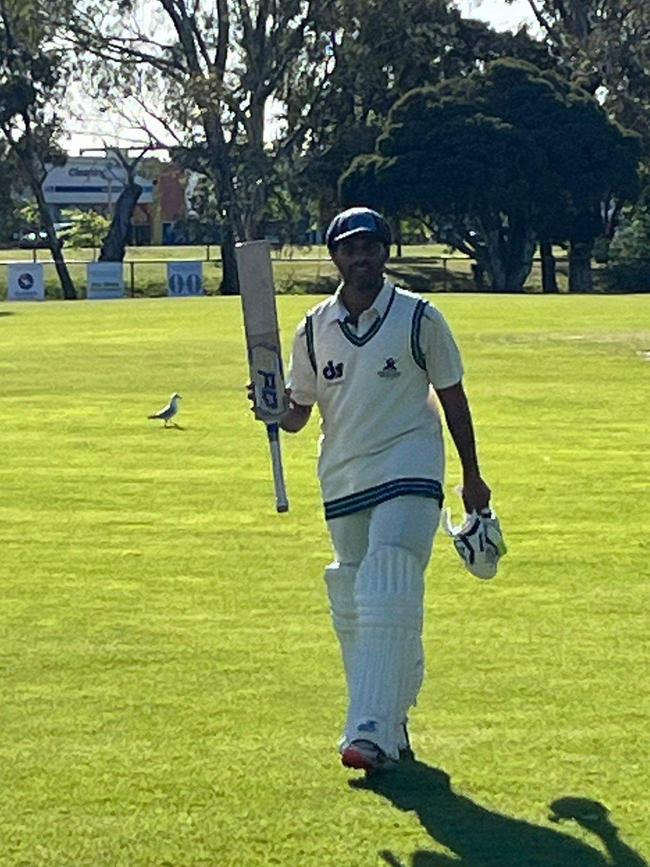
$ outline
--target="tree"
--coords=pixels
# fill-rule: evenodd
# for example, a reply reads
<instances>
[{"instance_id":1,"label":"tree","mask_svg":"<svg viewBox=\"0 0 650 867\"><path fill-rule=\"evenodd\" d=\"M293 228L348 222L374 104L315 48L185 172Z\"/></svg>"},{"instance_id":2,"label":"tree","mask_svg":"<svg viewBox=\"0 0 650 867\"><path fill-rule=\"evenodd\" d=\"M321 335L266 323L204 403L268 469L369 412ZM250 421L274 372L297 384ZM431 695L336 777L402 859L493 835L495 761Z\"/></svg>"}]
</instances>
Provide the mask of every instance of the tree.
<instances>
[{"instance_id":1,"label":"tree","mask_svg":"<svg viewBox=\"0 0 650 867\"><path fill-rule=\"evenodd\" d=\"M593 215L608 192L630 197L635 193L639 140L612 123L594 99L556 75L523 62L501 59L462 78L451 79L433 88L414 89L395 104L373 154L357 158L341 179L341 192L344 202L374 204L396 214L407 209L426 219L438 238L474 258L480 270L486 273L493 291L521 291L531 268L537 238L566 237L576 244L593 243ZM580 287L580 271L572 288Z\"/></svg>"},{"instance_id":2,"label":"tree","mask_svg":"<svg viewBox=\"0 0 650 867\"><path fill-rule=\"evenodd\" d=\"M20 226L20 220L18 206L18 191L16 185L16 172L11 153L5 142L0 142L0 242L8 242L15 234Z\"/></svg>"},{"instance_id":3,"label":"tree","mask_svg":"<svg viewBox=\"0 0 650 867\"><path fill-rule=\"evenodd\" d=\"M313 73L314 67L305 52L305 44L322 44L321 34L314 29L314 12L334 7L334 0L291 0L281 3L262 0L254 5L246 0L217 0L216 5L186 0L120 0L107 7L92 0L77 0L77 18L69 33L70 42L102 59L104 92L112 98L118 87L133 98L156 89L156 99L147 100L149 111L164 122L185 152L185 164L203 172L212 180L223 220L223 292L237 291L234 239L256 238L274 176L276 149L266 139L266 123L272 99L279 94L291 66L307 64ZM328 74L323 66L312 77L313 92L317 93L319 76ZM128 19L149 24L128 30L126 13L132 13Z\"/></svg>"},{"instance_id":4,"label":"tree","mask_svg":"<svg viewBox=\"0 0 650 867\"><path fill-rule=\"evenodd\" d=\"M636 206L634 213L623 219L621 226L609 248L609 260L606 276L608 286L611 290L630 292L650 292L650 210L647 201Z\"/></svg>"},{"instance_id":5,"label":"tree","mask_svg":"<svg viewBox=\"0 0 650 867\"><path fill-rule=\"evenodd\" d=\"M101 214L94 211L71 210L63 212L62 217L73 225L66 232L66 240L71 246L80 248L87 247L98 247L102 239L107 235L111 221Z\"/></svg>"},{"instance_id":6,"label":"tree","mask_svg":"<svg viewBox=\"0 0 650 867\"><path fill-rule=\"evenodd\" d=\"M142 188L135 179L135 175L138 165L149 149L145 146L137 156L130 158L121 150L117 148L106 148L107 155L112 154L122 167L124 181L123 188L113 208L113 213L110 225L102 244L98 261L123 262L126 246L128 242L131 229L131 221L139 198L142 192Z\"/></svg>"},{"instance_id":7,"label":"tree","mask_svg":"<svg viewBox=\"0 0 650 867\"><path fill-rule=\"evenodd\" d=\"M598 97L607 110L625 127L635 131L643 137L646 153L650 142L650 6L637 0L527 0L542 31L543 39L571 80ZM612 196L601 208L603 242L609 242L614 237L624 203ZM570 258L584 259L584 252L579 247L570 251Z\"/></svg>"},{"instance_id":8,"label":"tree","mask_svg":"<svg viewBox=\"0 0 650 867\"><path fill-rule=\"evenodd\" d=\"M552 66L553 61L544 44L534 41L524 30L516 34L498 33L482 22L463 18L458 10L441 0L339 0L339 20L347 22L330 40L335 60L331 74L324 82L317 112L313 113L308 137L297 155L292 183L295 198L314 201L322 217L336 208L338 194L338 180L342 169L356 156L371 151L393 104L408 91L470 73L487 62L506 55L535 62L540 67ZM286 93L288 118L299 117L308 101L309 84L298 67L288 79Z\"/></svg>"},{"instance_id":9,"label":"tree","mask_svg":"<svg viewBox=\"0 0 650 867\"><path fill-rule=\"evenodd\" d=\"M650 142L650 5L638 0L528 0L546 42L572 79L593 94L597 93L621 124L642 134Z\"/></svg>"},{"instance_id":10,"label":"tree","mask_svg":"<svg viewBox=\"0 0 650 867\"><path fill-rule=\"evenodd\" d=\"M64 69L61 54L51 47L53 34L49 28L49 10L25 0L0 0L0 129L37 204L41 224L47 235L48 243L65 299L76 298L76 292L62 254L61 243L57 237L52 218L44 196L43 185L50 166L66 159L55 143L60 131L54 106L60 97ZM56 8L61 11L64 4Z\"/></svg>"}]
</instances>

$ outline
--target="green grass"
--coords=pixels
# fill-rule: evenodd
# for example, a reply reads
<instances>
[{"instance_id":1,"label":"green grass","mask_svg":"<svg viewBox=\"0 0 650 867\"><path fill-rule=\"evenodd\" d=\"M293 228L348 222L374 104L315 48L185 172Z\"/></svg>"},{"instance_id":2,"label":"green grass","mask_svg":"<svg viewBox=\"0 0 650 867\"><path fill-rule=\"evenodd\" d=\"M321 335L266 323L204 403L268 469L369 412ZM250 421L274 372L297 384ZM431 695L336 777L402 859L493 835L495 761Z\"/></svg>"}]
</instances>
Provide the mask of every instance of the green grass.
<instances>
[{"instance_id":1,"label":"green grass","mask_svg":"<svg viewBox=\"0 0 650 867\"><path fill-rule=\"evenodd\" d=\"M343 685L321 577L330 556L313 469L318 425L284 442L292 512L275 516L264 436L248 413L243 387L247 378L237 298L0 305L2 405L0 484L1 499L0 864L4 867L241 867L363 867L385 863L430 867L640 867L650 855L648 713L648 402L650 297L511 297L451 295L437 298L462 344L486 476L492 485L510 549L497 580L484 584L463 573L447 540L440 537L428 575L426 623L427 677L411 726L420 764L366 791L351 788L334 749L344 708ZM549 821L549 802L568 796L592 799L608 807L611 820ZM179 430L163 430L145 417L176 389L184 396ZM280 298L280 315L288 347L293 328L313 298ZM456 508L457 462L451 458L446 490ZM450 775L452 790L440 786L437 768ZM616 857L603 857L606 838Z\"/></svg>"}]
</instances>

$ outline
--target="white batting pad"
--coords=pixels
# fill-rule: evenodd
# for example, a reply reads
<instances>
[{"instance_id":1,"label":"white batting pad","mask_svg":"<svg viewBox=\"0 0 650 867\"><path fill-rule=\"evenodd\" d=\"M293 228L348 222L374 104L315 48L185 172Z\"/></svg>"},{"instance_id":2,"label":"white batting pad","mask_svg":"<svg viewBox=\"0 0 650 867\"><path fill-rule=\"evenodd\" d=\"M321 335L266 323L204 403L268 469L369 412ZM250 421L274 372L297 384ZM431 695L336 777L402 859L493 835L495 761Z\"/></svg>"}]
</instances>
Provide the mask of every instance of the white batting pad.
<instances>
[{"instance_id":1,"label":"white batting pad","mask_svg":"<svg viewBox=\"0 0 650 867\"><path fill-rule=\"evenodd\" d=\"M329 600L332 623L339 642L349 695L351 686L350 680L355 643L356 617L354 594L357 568L334 562L325 569L325 578Z\"/></svg>"},{"instance_id":2,"label":"white batting pad","mask_svg":"<svg viewBox=\"0 0 650 867\"><path fill-rule=\"evenodd\" d=\"M356 642L351 677L351 696L346 729L346 740L367 739L376 743L392 758L398 758L397 733L399 724L405 719L408 708L414 702L421 684L423 603L424 585L422 568L416 557L404 548L384 546L364 558L357 575L355 594L357 617Z\"/></svg>"}]
</instances>

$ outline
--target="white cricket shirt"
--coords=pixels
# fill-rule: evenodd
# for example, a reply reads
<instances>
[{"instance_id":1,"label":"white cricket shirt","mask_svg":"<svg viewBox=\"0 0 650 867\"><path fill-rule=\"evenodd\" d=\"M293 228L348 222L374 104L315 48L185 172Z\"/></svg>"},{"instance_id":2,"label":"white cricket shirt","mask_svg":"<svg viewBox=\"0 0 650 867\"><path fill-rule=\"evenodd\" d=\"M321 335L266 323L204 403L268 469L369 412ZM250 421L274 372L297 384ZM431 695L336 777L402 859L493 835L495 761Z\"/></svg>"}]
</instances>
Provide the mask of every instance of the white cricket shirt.
<instances>
[{"instance_id":1,"label":"white cricket shirt","mask_svg":"<svg viewBox=\"0 0 650 867\"><path fill-rule=\"evenodd\" d=\"M305 406L318 405L322 421L318 470L327 520L369 508L399 495L413 494L442 500L442 482L444 474L444 452L440 418L429 397L430 385L437 389L451 386L461 381L463 372L459 351L443 315L423 298L385 281L371 308L361 313L356 328L346 321L348 313L341 299L341 289L310 311L296 331L288 380L294 402Z\"/></svg>"}]
</instances>

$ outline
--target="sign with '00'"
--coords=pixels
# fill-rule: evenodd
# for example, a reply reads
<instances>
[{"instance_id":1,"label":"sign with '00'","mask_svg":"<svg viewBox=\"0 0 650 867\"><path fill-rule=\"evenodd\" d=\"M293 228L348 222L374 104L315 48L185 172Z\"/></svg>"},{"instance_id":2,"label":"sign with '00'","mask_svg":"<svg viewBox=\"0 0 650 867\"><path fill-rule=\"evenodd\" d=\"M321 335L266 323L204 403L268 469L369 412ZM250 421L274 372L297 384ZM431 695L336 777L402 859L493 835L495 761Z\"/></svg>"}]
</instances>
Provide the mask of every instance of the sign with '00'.
<instances>
[{"instance_id":1,"label":"sign with '00'","mask_svg":"<svg viewBox=\"0 0 650 867\"><path fill-rule=\"evenodd\" d=\"M167 263L167 280L168 296L175 297L200 296L204 294L203 283L203 263L200 261L176 261Z\"/></svg>"}]
</instances>

